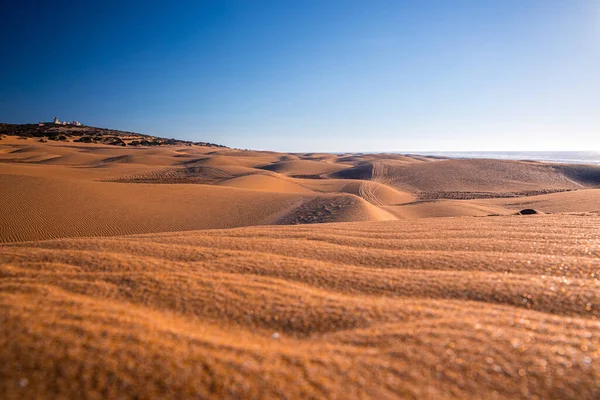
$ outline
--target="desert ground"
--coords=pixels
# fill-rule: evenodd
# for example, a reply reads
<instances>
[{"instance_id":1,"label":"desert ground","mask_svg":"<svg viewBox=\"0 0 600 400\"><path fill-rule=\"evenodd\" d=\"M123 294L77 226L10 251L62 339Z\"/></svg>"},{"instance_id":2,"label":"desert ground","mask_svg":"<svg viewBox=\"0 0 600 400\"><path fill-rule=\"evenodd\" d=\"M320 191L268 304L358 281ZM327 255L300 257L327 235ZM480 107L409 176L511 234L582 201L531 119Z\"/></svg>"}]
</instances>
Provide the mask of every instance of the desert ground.
<instances>
[{"instance_id":1,"label":"desert ground","mask_svg":"<svg viewBox=\"0 0 600 400\"><path fill-rule=\"evenodd\" d=\"M270 398L547 399L600 399L600 167L523 161L452 159L396 154L289 154L192 145L116 146L101 143L49 142L6 136L0 142L0 398Z\"/></svg>"}]
</instances>

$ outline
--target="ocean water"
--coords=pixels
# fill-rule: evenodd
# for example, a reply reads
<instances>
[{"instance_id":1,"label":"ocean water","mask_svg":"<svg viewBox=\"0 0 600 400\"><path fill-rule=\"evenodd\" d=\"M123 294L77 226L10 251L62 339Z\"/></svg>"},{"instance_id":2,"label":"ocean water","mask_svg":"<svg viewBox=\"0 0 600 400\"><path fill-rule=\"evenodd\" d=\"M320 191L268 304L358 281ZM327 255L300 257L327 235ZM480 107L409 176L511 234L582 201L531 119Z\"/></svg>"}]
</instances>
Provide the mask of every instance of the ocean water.
<instances>
[{"instance_id":1,"label":"ocean water","mask_svg":"<svg viewBox=\"0 0 600 400\"><path fill-rule=\"evenodd\" d=\"M423 152L415 153L420 155L435 156L450 158L481 158L507 160L526 160L564 163L587 164L600 164L600 152L569 151L557 152L521 152L515 151L507 152L486 151L482 152Z\"/></svg>"}]
</instances>

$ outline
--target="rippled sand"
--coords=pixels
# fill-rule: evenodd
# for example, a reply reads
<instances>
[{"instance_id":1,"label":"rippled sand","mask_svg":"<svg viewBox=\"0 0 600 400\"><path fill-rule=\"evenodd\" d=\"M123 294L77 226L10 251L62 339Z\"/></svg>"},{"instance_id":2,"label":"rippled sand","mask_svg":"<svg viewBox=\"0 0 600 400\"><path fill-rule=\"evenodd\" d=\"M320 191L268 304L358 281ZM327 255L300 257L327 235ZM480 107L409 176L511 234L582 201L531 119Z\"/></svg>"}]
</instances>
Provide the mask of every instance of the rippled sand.
<instances>
[{"instance_id":1,"label":"rippled sand","mask_svg":"<svg viewBox=\"0 0 600 400\"><path fill-rule=\"evenodd\" d=\"M5 159L1 162L0 265L0 398L405 398L450 399L481 398L600 399L600 197L591 184L572 191L517 198L417 200L417 190L399 184L407 172L400 164L445 166L439 161L400 158L372 167L370 177L358 174L366 156L307 155L309 164L296 155L220 150L227 155L207 154L204 163L227 163L216 170L187 170L177 164L182 152L163 147L142 158L137 156L88 166L66 164L68 160L90 162L88 153L114 158L139 149L37 147L34 161L23 160L13 145L2 147ZM505 178L523 177L509 189L572 189L564 172L518 164L509 171L491 168ZM39 162L41 152L64 152L68 158L55 166ZM540 215L520 216L514 213L525 206L540 210ZM461 182L471 182L474 191L479 181L466 175ZM545 174L537 186L528 181L541 173ZM163 183L166 178L197 183ZM33 150L30 143L17 149ZM338 177L344 171L356 177Z\"/></svg>"},{"instance_id":2,"label":"rippled sand","mask_svg":"<svg viewBox=\"0 0 600 400\"><path fill-rule=\"evenodd\" d=\"M593 399L600 397L600 219L596 216L503 217L418 220L408 224L398 222L358 223L284 227L265 227L93 239L67 239L0 246L1 374L0 388L8 397L109 396L176 398L180 397L391 398L513 398L520 397Z\"/></svg>"}]
</instances>

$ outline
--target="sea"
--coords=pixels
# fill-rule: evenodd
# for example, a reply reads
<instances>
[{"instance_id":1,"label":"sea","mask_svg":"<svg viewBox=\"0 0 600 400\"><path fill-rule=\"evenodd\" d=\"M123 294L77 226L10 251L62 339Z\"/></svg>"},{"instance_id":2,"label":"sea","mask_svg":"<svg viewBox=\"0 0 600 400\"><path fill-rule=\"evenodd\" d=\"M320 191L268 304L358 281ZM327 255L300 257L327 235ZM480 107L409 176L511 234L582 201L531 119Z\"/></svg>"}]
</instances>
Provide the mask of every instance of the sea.
<instances>
[{"instance_id":1,"label":"sea","mask_svg":"<svg viewBox=\"0 0 600 400\"><path fill-rule=\"evenodd\" d=\"M485 151L481 152L473 151L465 152L419 152L414 154L447 158L478 158L508 160L521 160L550 162L580 164L600 164L600 152L580 151L532 151L524 151L526 152L512 151L505 152L499 151Z\"/></svg>"}]
</instances>

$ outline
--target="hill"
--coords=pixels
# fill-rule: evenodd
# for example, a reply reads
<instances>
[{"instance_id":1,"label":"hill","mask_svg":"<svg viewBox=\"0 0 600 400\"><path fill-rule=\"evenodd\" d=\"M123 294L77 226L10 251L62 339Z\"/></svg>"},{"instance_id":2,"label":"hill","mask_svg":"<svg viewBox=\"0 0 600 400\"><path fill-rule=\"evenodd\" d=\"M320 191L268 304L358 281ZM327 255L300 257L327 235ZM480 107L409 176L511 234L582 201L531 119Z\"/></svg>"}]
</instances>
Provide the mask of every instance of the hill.
<instances>
[{"instance_id":1,"label":"hill","mask_svg":"<svg viewBox=\"0 0 600 400\"><path fill-rule=\"evenodd\" d=\"M32 124L14 124L0 123L0 138L5 135L26 138L36 138L42 142L50 140L67 142L72 141L86 143L98 143L121 146L150 146L173 145L203 146L214 147L227 147L221 145L205 142L196 142L180 140L172 138L166 138L132 132L103 128L87 126L65 125L58 125L51 122L46 123Z\"/></svg>"}]
</instances>

